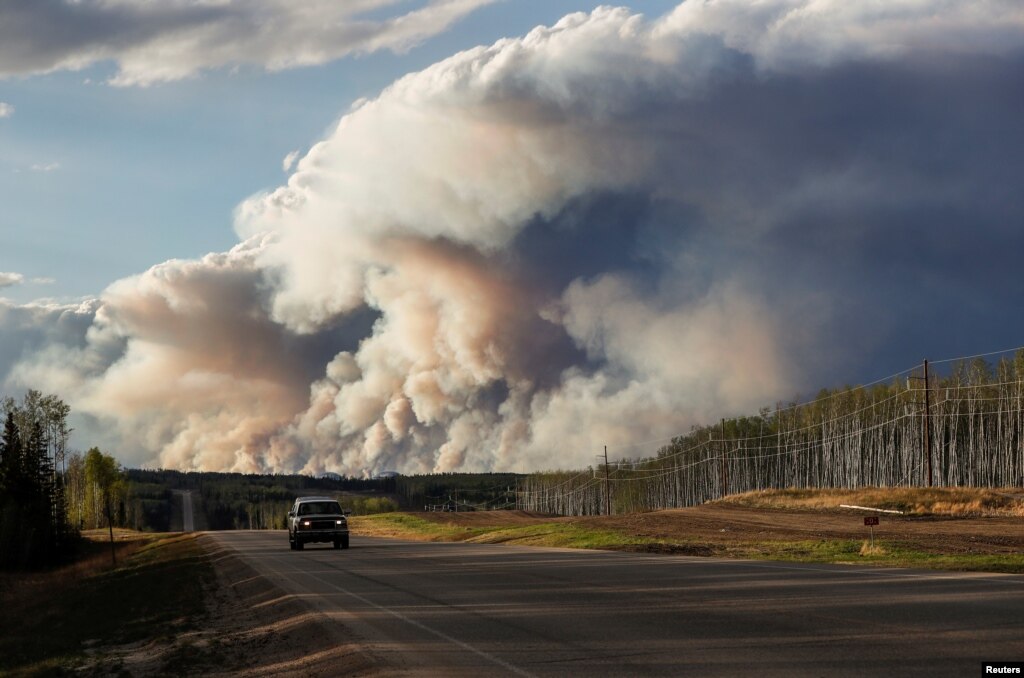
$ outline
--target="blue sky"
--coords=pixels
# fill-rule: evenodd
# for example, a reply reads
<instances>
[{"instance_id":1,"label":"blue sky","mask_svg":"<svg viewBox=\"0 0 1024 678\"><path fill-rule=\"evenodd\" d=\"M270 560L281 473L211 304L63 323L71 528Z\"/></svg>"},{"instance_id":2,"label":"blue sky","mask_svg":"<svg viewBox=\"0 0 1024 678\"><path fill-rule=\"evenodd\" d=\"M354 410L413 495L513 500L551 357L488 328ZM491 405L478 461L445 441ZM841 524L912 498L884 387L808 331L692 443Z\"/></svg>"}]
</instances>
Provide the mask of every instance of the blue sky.
<instances>
[{"instance_id":1,"label":"blue sky","mask_svg":"<svg viewBox=\"0 0 1024 678\"><path fill-rule=\"evenodd\" d=\"M0 227L0 270L56 280L49 284L27 283L3 290L0 294L21 303L40 297L70 298L97 295L113 280L138 273L169 258L187 258L230 248L237 240L231 225L234 206L253 193L275 187L286 179L281 160L292 151L304 152L327 133L354 100L374 96L395 79L462 50L528 32L534 26L553 23L569 12L591 10L596 3L572 0L507 0L477 8L444 32L401 54L387 50L345 57L325 64L273 72L254 66L206 71L184 80L141 87L114 87L106 84L117 68L105 61L80 71L12 77L0 81L0 101L14 107L15 114L0 120ZM660 0L643 3L641 11L658 16L676 3ZM407 1L375 13L383 18L416 5Z\"/></svg>"},{"instance_id":2,"label":"blue sky","mask_svg":"<svg viewBox=\"0 0 1024 678\"><path fill-rule=\"evenodd\" d=\"M635 445L840 384L869 381L932 360L1024 345L1017 271L1024 246L1024 126L1024 7L1018 0L846 2L817 0L647 2L632 8L534 0L418 0L188 2L13 0L0 10L0 390L16 394L30 387L61 396L72 406L77 446L101 445L127 464L185 469L348 473L513 470L586 466L605 444L613 456L657 451Z\"/></svg>"}]
</instances>

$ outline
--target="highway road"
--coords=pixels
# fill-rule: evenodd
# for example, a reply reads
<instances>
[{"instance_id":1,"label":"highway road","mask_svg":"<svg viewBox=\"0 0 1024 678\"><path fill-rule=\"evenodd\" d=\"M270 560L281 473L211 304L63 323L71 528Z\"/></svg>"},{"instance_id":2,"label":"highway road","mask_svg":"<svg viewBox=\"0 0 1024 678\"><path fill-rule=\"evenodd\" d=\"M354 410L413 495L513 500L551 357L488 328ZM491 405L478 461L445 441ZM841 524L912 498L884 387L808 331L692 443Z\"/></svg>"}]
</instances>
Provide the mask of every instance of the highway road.
<instances>
[{"instance_id":1,"label":"highway road","mask_svg":"<svg viewBox=\"0 0 1024 678\"><path fill-rule=\"evenodd\" d=\"M192 492L189 490L172 490L173 493L179 496L182 502L182 530L185 532L194 532L194 518L192 498Z\"/></svg>"},{"instance_id":2,"label":"highway road","mask_svg":"<svg viewBox=\"0 0 1024 678\"><path fill-rule=\"evenodd\" d=\"M363 642L370 654L399 673L426 675L743 676L979 676L983 660L1024 661L1024 577L1018 576L725 560L612 552L447 543L429 543L354 537L349 551L309 545L303 552L288 551L286 532L209 532L218 543L233 549L258 572L286 592L297 596Z\"/></svg>"}]
</instances>

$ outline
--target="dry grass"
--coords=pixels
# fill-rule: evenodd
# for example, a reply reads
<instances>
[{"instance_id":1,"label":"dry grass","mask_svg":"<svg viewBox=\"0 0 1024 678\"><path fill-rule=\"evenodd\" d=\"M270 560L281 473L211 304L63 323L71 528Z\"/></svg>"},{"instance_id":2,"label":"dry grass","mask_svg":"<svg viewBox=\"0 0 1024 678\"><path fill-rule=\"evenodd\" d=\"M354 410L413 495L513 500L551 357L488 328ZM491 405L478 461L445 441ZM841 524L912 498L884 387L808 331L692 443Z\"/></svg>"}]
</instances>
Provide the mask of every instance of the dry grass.
<instances>
[{"instance_id":1,"label":"dry grass","mask_svg":"<svg viewBox=\"0 0 1024 678\"><path fill-rule=\"evenodd\" d=\"M994 489L982 488L863 488L854 490L846 489L795 489L754 491L731 496L720 501L753 508L794 509L825 511L842 511L841 505L846 504L901 511L906 514L922 516L977 517L1024 517L1024 492L1019 488Z\"/></svg>"},{"instance_id":2,"label":"dry grass","mask_svg":"<svg viewBox=\"0 0 1024 678\"><path fill-rule=\"evenodd\" d=\"M109 534L103 529L101 539L98 530L88 530L81 535L88 541L82 545L77 559L72 563L50 570L22 572L0 572L0 601L6 605L37 598L41 595L51 596L62 591L77 582L113 569L109 544ZM128 530L115 530L115 553L119 565L148 543L155 536Z\"/></svg>"},{"instance_id":3,"label":"dry grass","mask_svg":"<svg viewBox=\"0 0 1024 678\"><path fill-rule=\"evenodd\" d=\"M110 536L105 531L102 539L86 541L81 558L72 565L45 572L6 575L0 598L4 614L0 615L0 675L60 674L72 668L87 665L93 674L116 675L117 666L104 664L107 647L135 643L144 645L158 637L174 637L193 626L204 612L203 585L213 573L193 534L121 534L122 539L116 542L117 568L111 565L109 544L101 543Z\"/></svg>"},{"instance_id":4,"label":"dry grass","mask_svg":"<svg viewBox=\"0 0 1024 678\"><path fill-rule=\"evenodd\" d=\"M879 544L873 544L868 541L864 541L860 549L860 556L883 556L889 552Z\"/></svg>"},{"instance_id":5,"label":"dry grass","mask_svg":"<svg viewBox=\"0 0 1024 678\"><path fill-rule=\"evenodd\" d=\"M155 533L147 533L125 528L113 528L114 541L117 542L135 541L153 539ZM107 528L100 528L98 529L89 529L81 531L81 536L89 541L105 543L109 542L110 534Z\"/></svg>"}]
</instances>

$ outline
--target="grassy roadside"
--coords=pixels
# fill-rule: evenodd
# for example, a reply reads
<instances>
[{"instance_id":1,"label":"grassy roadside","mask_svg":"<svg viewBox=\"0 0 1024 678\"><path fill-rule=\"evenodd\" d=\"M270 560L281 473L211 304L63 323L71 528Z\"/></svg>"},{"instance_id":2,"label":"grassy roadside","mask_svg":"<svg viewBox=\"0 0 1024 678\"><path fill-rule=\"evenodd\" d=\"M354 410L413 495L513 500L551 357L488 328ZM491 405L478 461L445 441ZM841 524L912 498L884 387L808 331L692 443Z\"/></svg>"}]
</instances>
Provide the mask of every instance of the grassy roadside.
<instances>
[{"instance_id":1,"label":"grassy roadside","mask_svg":"<svg viewBox=\"0 0 1024 678\"><path fill-rule=\"evenodd\" d=\"M596 526L594 517L583 521L556 519L524 525L460 525L454 522L435 521L404 513L389 513L352 518L350 525L355 535L381 536L428 541L460 541L476 543L499 543L536 546L617 550L744 559L753 559L813 563L826 563L1012 573L1024 573L1024 553L952 553L938 552L906 540L876 539L873 548L864 540L835 538L795 539L737 538L734 533L725 534L721 538L657 537L639 535L618 524Z\"/></svg>"},{"instance_id":2,"label":"grassy roadside","mask_svg":"<svg viewBox=\"0 0 1024 678\"><path fill-rule=\"evenodd\" d=\"M351 518L350 527L356 535L389 537L427 541L462 541L476 543L504 543L552 547L605 549L644 545L649 541L639 537L632 537L616 531L588 528L568 522L547 522L513 527L503 526L466 527L450 523L429 521L411 514L401 513L385 513Z\"/></svg>"},{"instance_id":3,"label":"grassy roadside","mask_svg":"<svg viewBox=\"0 0 1024 678\"><path fill-rule=\"evenodd\" d=\"M118 567L111 567L108 545L93 543L80 563L45 573L6 575L0 583L4 613L0 617L0 675L57 675L87 665L93 674L116 675L120 670L116 656L109 649L133 643L171 642L178 633L194 629L205 614L204 587L212 581L213 569L193 534L124 534L118 534Z\"/></svg>"},{"instance_id":4,"label":"grassy roadside","mask_svg":"<svg viewBox=\"0 0 1024 678\"><path fill-rule=\"evenodd\" d=\"M991 489L987 488L866 488L854 490L844 489L794 489L753 491L726 497L721 502L753 508L774 509L780 508L825 511L837 511L843 504L864 505L880 509L900 511L905 514L919 516L975 517L1024 517L1024 497L1018 488Z\"/></svg>"},{"instance_id":5,"label":"grassy roadside","mask_svg":"<svg viewBox=\"0 0 1024 678\"><path fill-rule=\"evenodd\" d=\"M753 542L735 545L717 554L726 557L794 562L859 565L1002 573L1024 573L1024 554L950 553L937 553L921 549L915 544L893 540L876 539L872 548L867 541L839 539Z\"/></svg>"},{"instance_id":6,"label":"grassy roadside","mask_svg":"<svg viewBox=\"0 0 1024 678\"><path fill-rule=\"evenodd\" d=\"M465 527L453 523L435 522L406 513L388 513L350 518L350 527L355 535L389 537L425 541L458 541L474 543L500 543L531 546L625 550L675 550L661 547L679 546L682 551L688 544L671 542L632 535L613 529L596 529L570 521L544 522L519 526L487 526Z\"/></svg>"}]
</instances>

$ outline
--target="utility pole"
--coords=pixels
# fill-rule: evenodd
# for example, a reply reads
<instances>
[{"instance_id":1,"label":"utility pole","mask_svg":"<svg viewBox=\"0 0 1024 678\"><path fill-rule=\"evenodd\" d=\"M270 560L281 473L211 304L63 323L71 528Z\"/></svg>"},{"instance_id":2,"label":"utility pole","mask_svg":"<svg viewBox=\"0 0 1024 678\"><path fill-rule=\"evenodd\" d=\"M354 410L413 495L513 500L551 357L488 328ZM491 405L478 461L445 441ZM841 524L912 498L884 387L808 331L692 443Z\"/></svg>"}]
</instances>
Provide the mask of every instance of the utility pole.
<instances>
[{"instance_id":1,"label":"utility pole","mask_svg":"<svg viewBox=\"0 0 1024 678\"><path fill-rule=\"evenodd\" d=\"M912 401L912 403L919 406L923 405L924 409L922 415L923 419L922 434L923 438L922 445L925 451L928 470L928 487L933 487L933 462L932 447L930 431L930 387L928 361L926 358L923 362L923 377L908 377L908 388L911 380L922 381L924 382L925 399L923 403L919 401Z\"/></svg>"},{"instance_id":2,"label":"utility pole","mask_svg":"<svg viewBox=\"0 0 1024 678\"><path fill-rule=\"evenodd\" d=\"M721 475L721 496L723 497L727 495L728 491L728 469L726 463L725 423L725 419L721 418L721 444L720 453Z\"/></svg>"},{"instance_id":3,"label":"utility pole","mask_svg":"<svg viewBox=\"0 0 1024 678\"><path fill-rule=\"evenodd\" d=\"M930 431L930 390L928 360L926 358L923 363L924 373L925 397L924 426L925 445L927 453L928 471L928 486L933 487L933 470L932 445Z\"/></svg>"},{"instance_id":4,"label":"utility pole","mask_svg":"<svg viewBox=\"0 0 1024 678\"><path fill-rule=\"evenodd\" d=\"M607 515L611 516L612 512L610 498L610 485L608 461L607 451L607 447L605 444L604 451L605 489L606 507Z\"/></svg>"}]
</instances>

